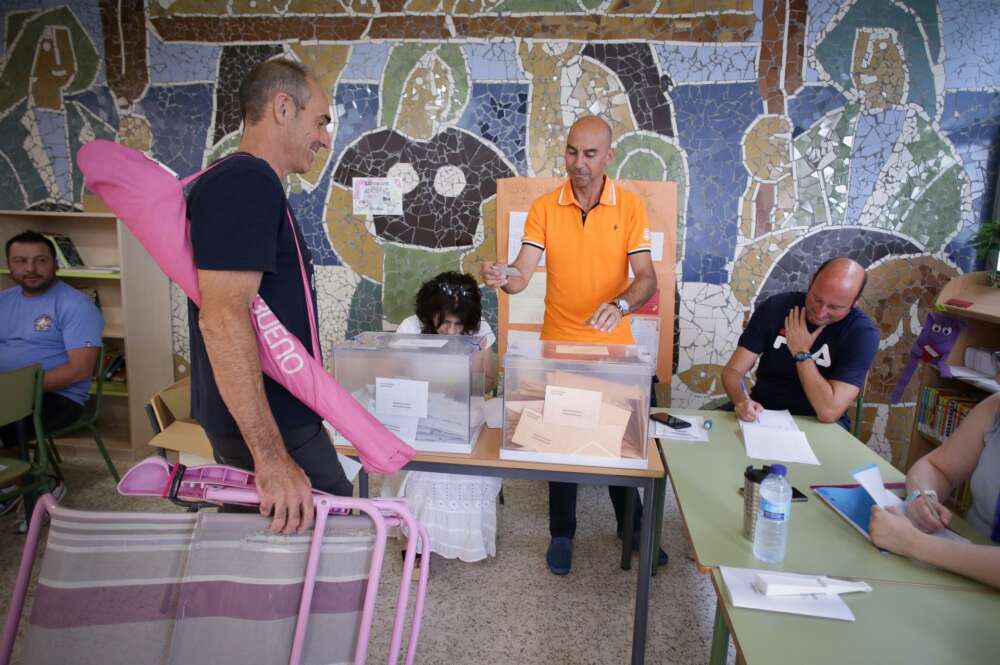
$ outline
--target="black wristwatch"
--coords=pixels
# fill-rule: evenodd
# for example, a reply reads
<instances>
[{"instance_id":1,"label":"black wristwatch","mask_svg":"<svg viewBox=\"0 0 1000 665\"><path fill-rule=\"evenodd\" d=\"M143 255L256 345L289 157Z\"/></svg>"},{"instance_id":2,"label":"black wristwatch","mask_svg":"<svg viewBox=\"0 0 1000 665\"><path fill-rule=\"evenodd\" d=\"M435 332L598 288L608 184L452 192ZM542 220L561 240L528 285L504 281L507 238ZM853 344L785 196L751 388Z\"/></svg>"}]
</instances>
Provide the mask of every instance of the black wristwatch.
<instances>
[{"instance_id":1,"label":"black wristwatch","mask_svg":"<svg viewBox=\"0 0 1000 665\"><path fill-rule=\"evenodd\" d=\"M793 358L796 363L802 362L808 360L813 360L811 353L806 351L796 352L798 353L793 354Z\"/></svg>"}]
</instances>

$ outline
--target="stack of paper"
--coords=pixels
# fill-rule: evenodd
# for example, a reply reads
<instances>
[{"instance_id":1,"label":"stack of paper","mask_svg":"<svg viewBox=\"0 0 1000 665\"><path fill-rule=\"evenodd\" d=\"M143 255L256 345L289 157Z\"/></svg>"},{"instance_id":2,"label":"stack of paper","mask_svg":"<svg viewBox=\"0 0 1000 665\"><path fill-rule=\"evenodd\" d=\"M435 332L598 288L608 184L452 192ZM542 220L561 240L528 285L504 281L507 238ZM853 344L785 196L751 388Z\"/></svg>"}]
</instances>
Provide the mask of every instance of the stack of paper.
<instances>
[{"instance_id":1,"label":"stack of paper","mask_svg":"<svg viewBox=\"0 0 1000 665\"><path fill-rule=\"evenodd\" d=\"M537 402L508 402L508 410L520 414L512 439L521 449L547 453L616 458L622 457L622 441L632 413L627 410L605 401L601 392L549 385L539 411Z\"/></svg>"},{"instance_id":2,"label":"stack of paper","mask_svg":"<svg viewBox=\"0 0 1000 665\"><path fill-rule=\"evenodd\" d=\"M808 442L804 433L800 431L788 411L764 410L756 423L740 422L747 456L751 458L779 462L819 465L819 461Z\"/></svg>"},{"instance_id":3,"label":"stack of paper","mask_svg":"<svg viewBox=\"0 0 1000 665\"><path fill-rule=\"evenodd\" d=\"M745 608L826 618L848 621L854 621L854 615L844 601L837 594L820 593L804 595L766 595L760 592L755 585L755 579L758 574L769 571L721 566L720 570L732 605L738 608ZM784 573L787 582L799 578L802 584L808 584L810 580L816 580L816 576L790 574Z\"/></svg>"}]
</instances>

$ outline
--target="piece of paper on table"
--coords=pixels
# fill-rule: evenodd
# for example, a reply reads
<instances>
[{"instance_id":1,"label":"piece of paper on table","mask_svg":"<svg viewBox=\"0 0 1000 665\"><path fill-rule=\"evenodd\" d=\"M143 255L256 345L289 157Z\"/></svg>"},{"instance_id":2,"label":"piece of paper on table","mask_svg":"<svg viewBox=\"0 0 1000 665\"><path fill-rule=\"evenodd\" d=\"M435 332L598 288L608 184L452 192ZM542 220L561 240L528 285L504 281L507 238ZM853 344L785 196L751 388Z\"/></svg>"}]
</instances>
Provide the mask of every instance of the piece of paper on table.
<instances>
[{"instance_id":1,"label":"piece of paper on table","mask_svg":"<svg viewBox=\"0 0 1000 665\"><path fill-rule=\"evenodd\" d=\"M678 417L686 421L691 423L691 427L680 429L675 429L670 427L665 424L650 419L649 424L649 436L656 438L665 438L693 442L705 442L709 441L708 432L704 427L704 416L683 415Z\"/></svg>"},{"instance_id":2,"label":"piece of paper on table","mask_svg":"<svg viewBox=\"0 0 1000 665\"><path fill-rule=\"evenodd\" d=\"M485 420L488 428L497 429L502 428L503 416L503 398L492 398L487 400L484 405Z\"/></svg>"},{"instance_id":3,"label":"piece of paper on table","mask_svg":"<svg viewBox=\"0 0 1000 665\"><path fill-rule=\"evenodd\" d=\"M601 392L571 388L554 385L547 385L545 392L545 398L543 410L545 424L568 426L584 429L594 429L599 423L601 407L603 397Z\"/></svg>"},{"instance_id":4,"label":"piece of paper on table","mask_svg":"<svg viewBox=\"0 0 1000 665\"><path fill-rule=\"evenodd\" d=\"M747 456L751 458L780 462L819 465L819 461L808 442L804 433L798 430L794 431L761 426L753 423L741 423Z\"/></svg>"},{"instance_id":5,"label":"piece of paper on table","mask_svg":"<svg viewBox=\"0 0 1000 665\"><path fill-rule=\"evenodd\" d=\"M379 417L386 416L398 416L422 418L426 418L428 414L428 382L393 378L376 377L375 384L375 415Z\"/></svg>"},{"instance_id":6,"label":"piece of paper on table","mask_svg":"<svg viewBox=\"0 0 1000 665\"><path fill-rule=\"evenodd\" d=\"M402 215L403 186L400 177L374 178L364 178L354 177L352 181L352 187L353 215Z\"/></svg>"},{"instance_id":7,"label":"piece of paper on table","mask_svg":"<svg viewBox=\"0 0 1000 665\"><path fill-rule=\"evenodd\" d=\"M448 343L448 339L423 339L403 337L391 340L388 346L391 348L440 348L444 346Z\"/></svg>"},{"instance_id":8,"label":"piece of paper on table","mask_svg":"<svg viewBox=\"0 0 1000 665\"><path fill-rule=\"evenodd\" d=\"M765 427L793 431L798 431L799 428L788 410L771 410L765 409L760 414L756 423L749 423ZM741 421L741 426L748 424Z\"/></svg>"},{"instance_id":9,"label":"piece of paper on table","mask_svg":"<svg viewBox=\"0 0 1000 665\"><path fill-rule=\"evenodd\" d=\"M352 458L342 454L338 453L338 459L348 481L353 481L358 475L363 466L361 463ZM335 429L330 423L324 420L323 425L332 441L337 441L339 438Z\"/></svg>"},{"instance_id":10,"label":"piece of paper on table","mask_svg":"<svg viewBox=\"0 0 1000 665\"><path fill-rule=\"evenodd\" d=\"M527 212L517 211L513 211L509 213L508 224L508 262L513 262L519 254L524 234L524 230L528 214ZM544 251L538 265L545 266L545 255Z\"/></svg>"},{"instance_id":11,"label":"piece of paper on table","mask_svg":"<svg viewBox=\"0 0 1000 665\"><path fill-rule=\"evenodd\" d=\"M848 621L855 621L854 615L839 595L822 594L799 596L765 596L754 587L754 577L759 572L768 572L751 569L721 566L720 571L728 593L731 604L735 607L826 618Z\"/></svg>"},{"instance_id":12,"label":"piece of paper on table","mask_svg":"<svg viewBox=\"0 0 1000 665\"><path fill-rule=\"evenodd\" d=\"M900 506L904 503L897 495L887 490L884 486L879 467L874 464L868 464L852 471L851 474L868 493L879 507L886 508L892 506Z\"/></svg>"}]
</instances>

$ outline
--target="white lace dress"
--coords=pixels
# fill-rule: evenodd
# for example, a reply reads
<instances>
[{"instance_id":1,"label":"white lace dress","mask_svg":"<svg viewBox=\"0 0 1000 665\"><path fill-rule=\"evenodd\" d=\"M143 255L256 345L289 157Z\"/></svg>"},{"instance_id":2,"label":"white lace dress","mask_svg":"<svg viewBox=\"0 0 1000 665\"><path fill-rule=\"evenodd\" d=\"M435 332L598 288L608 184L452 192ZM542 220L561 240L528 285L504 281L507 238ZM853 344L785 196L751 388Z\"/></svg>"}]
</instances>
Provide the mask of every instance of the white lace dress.
<instances>
[{"instance_id":1,"label":"white lace dress","mask_svg":"<svg viewBox=\"0 0 1000 665\"><path fill-rule=\"evenodd\" d=\"M386 476L380 493L381 497L404 497L414 517L424 524L430 537L431 551L446 558L472 562L496 555L497 500L501 487L501 478L412 471ZM396 332L407 334L420 334L420 324L416 316L411 316L401 323ZM480 330L480 336L486 336L488 345L492 345L495 338L489 325L483 320Z\"/></svg>"}]
</instances>

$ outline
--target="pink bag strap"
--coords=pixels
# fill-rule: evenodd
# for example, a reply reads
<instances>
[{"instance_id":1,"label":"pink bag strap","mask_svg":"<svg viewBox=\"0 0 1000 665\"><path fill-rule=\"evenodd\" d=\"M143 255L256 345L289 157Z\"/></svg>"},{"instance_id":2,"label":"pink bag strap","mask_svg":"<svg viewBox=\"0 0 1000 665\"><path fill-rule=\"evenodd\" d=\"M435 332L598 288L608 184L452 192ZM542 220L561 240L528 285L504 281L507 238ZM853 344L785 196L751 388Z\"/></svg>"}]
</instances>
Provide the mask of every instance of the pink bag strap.
<instances>
[{"instance_id":1,"label":"pink bag strap","mask_svg":"<svg viewBox=\"0 0 1000 665\"><path fill-rule=\"evenodd\" d=\"M303 282L312 346L313 357L322 362L315 312L312 299L312 295L301 249L295 227L289 203L286 197L286 211L296 250ZM234 153L224 157L195 173L179 180L184 188L207 172L240 153Z\"/></svg>"},{"instance_id":2,"label":"pink bag strap","mask_svg":"<svg viewBox=\"0 0 1000 665\"><path fill-rule=\"evenodd\" d=\"M290 203L286 202L286 210L289 223L292 232L294 245L295 245L301 272L307 308L312 346L313 357L322 362L322 356L320 352L318 333L316 325L316 318L312 299L312 295L298 238L290 207Z\"/></svg>"}]
</instances>

